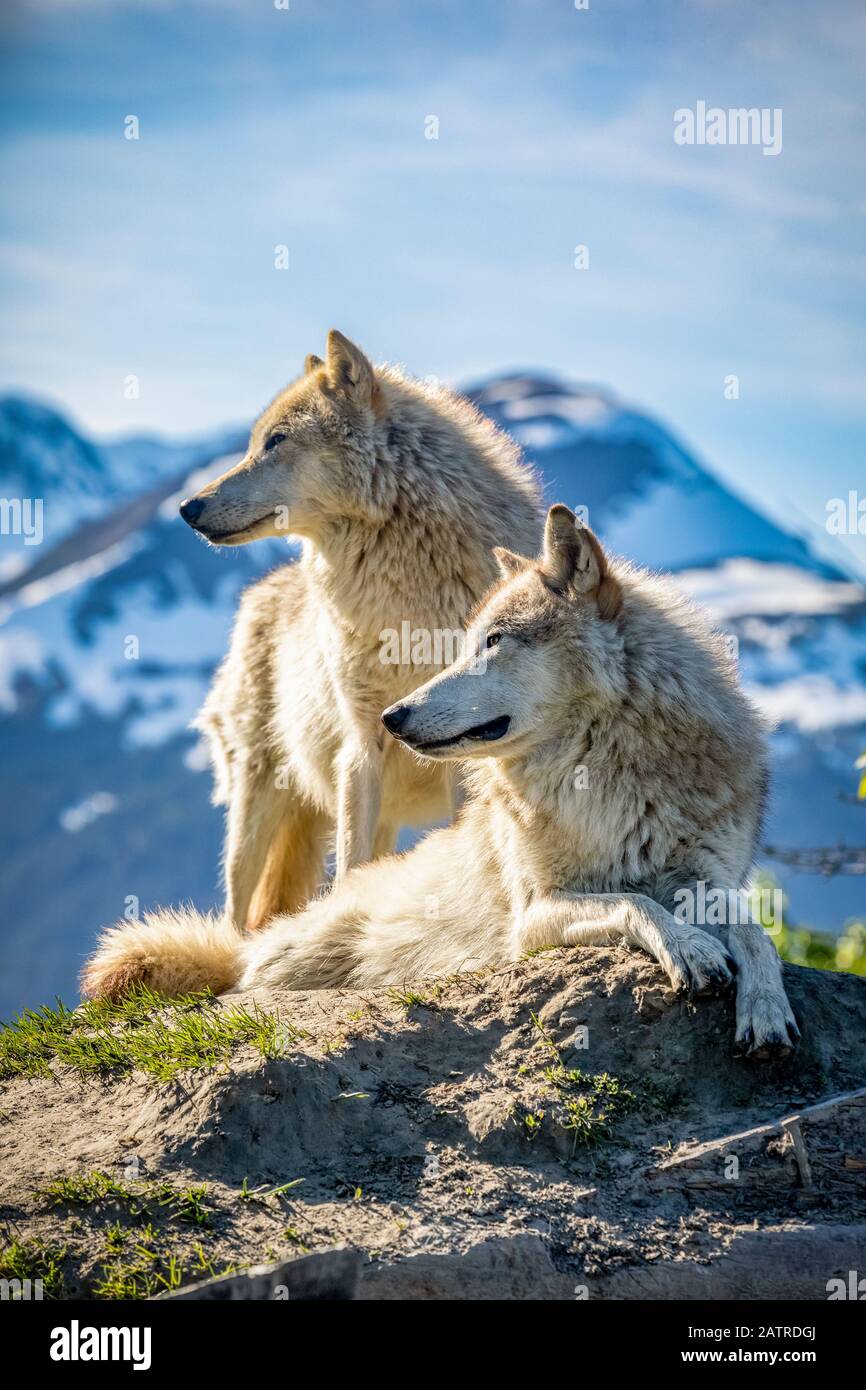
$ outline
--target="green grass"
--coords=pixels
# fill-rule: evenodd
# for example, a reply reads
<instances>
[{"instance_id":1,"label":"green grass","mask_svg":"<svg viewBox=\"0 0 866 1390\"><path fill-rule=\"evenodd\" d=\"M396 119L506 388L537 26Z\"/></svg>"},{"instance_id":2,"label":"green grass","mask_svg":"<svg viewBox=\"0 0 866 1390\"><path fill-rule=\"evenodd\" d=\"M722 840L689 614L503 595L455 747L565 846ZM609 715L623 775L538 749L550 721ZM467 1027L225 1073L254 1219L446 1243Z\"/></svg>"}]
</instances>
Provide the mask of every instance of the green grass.
<instances>
[{"instance_id":1,"label":"green grass","mask_svg":"<svg viewBox=\"0 0 866 1390\"><path fill-rule=\"evenodd\" d=\"M121 1257L112 1260L102 1266L101 1272L93 1284L93 1297L102 1300L140 1300L176 1290L186 1283L238 1272L239 1266L227 1265L218 1269L206 1254L200 1242L194 1245L192 1262L188 1263L174 1251L159 1248L158 1237L152 1227L148 1227Z\"/></svg>"},{"instance_id":2,"label":"green grass","mask_svg":"<svg viewBox=\"0 0 866 1390\"><path fill-rule=\"evenodd\" d=\"M25 1011L0 1030L0 1078L50 1076L54 1064L71 1067L84 1074L104 1074L140 1071L160 1081L169 1081L188 1070L209 1070L226 1066L235 1048L249 1045L265 1060L281 1056L305 1035L274 1014L238 1005L222 1007L207 990L169 1002L139 985L122 1002L88 1001L72 1012L59 1000L57 1006Z\"/></svg>"},{"instance_id":3,"label":"green grass","mask_svg":"<svg viewBox=\"0 0 866 1390\"><path fill-rule=\"evenodd\" d=\"M22 1241L16 1239L2 1243L0 1247L0 1280L42 1280L42 1299L53 1300L61 1298L64 1292L64 1279L62 1267L67 1252L65 1247L55 1246L31 1239Z\"/></svg>"},{"instance_id":4,"label":"green grass","mask_svg":"<svg viewBox=\"0 0 866 1390\"><path fill-rule=\"evenodd\" d=\"M272 1198L284 1197L289 1192L306 1181L303 1177L294 1179L283 1184L272 1187L265 1183L254 1188L250 1188L248 1178L244 1177L241 1189L238 1194L240 1201L267 1202Z\"/></svg>"},{"instance_id":5,"label":"green grass","mask_svg":"<svg viewBox=\"0 0 866 1390\"><path fill-rule=\"evenodd\" d=\"M120 1256L126 1244L129 1233L127 1229L118 1222L114 1222L107 1227L105 1233L105 1243L107 1252L113 1256Z\"/></svg>"},{"instance_id":6,"label":"green grass","mask_svg":"<svg viewBox=\"0 0 866 1390\"><path fill-rule=\"evenodd\" d=\"M284 1239L297 1249L301 1254L305 1254L309 1253L309 1246L305 1244L303 1235L295 1226L287 1226L283 1232Z\"/></svg>"},{"instance_id":7,"label":"green grass","mask_svg":"<svg viewBox=\"0 0 866 1390\"><path fill-rule=\"evenodd\" d=\"M200 1226L210 1225L210 1214L206 1203L207 1185L179 1187L166 1180L140 1181L129 1185L121 1183L98 1170L87 1174L57 1179L38 1189L36 1195L46 1200L50 1206L66 1206L85 1209L109 1203L119 1205L134 1219L141 1219L157 1209L162 1209L172 1218ZM108 1228L116 1242L120 1240L115 1226Z\"/></svg>"},{"instance_id":8,"label":"green grass","mask_svg":"<svg viewBox=\"0 0 866 1390\"><path fill-rule=\"evenodd\" d=\"M134 1250L134 1257L126 1260L117 1260L103 1266L101 1273L94 1282L92 1292L95 1299L105 1300L135 1301L147 1299L162 1293L177 1290L183 1281L184 1269L176 1255L172 1254L165 1255L138 1243Z\"/></svg>"},{"instance_id":9,"label":"green grass","mask_svg":"<svg viewBox=\"0 0 866 1390\"><path fill-rule=\"evenodd\" d=\"M436 1007L434 994L424 994L410 989L402 990L392 987L387 990L387 996L392 1003L401 1007L408 1012L412 1009L422 1007L430 1009Z\"/></svg>"},{"instance_id":10,"label":"green grass","mask_svg":"<svg viewBox=\"0 0 866 1390\"><path fill-rule=\"evenodd\" d=\"M36 1195L52 1207L65 1207L85 1212L91 1228L101 1238L104 1254L96 1275L88 1275L88 1297L104 1300L142 1300L181 1287L184 1283L237 1271L235 1264L217 1268L205 1252L202 1239L211 1233L213 1211L208 1207L206 1185L183 1186L166 1180L147 1180L124 1184L97 1170L83 1175L57 1179L38 1189ZM0 1253L0 1277L43 1277L45 1298L65 1296L60 1264L67 1251L43 1247L36 1242L13 1242ZM124 1219L110 1221L100 1229L100 1221L119 1207ZM194 1227L197 1237L190 1248L183 1226ZM287 1183L273 1192L278 1194L295 1185Z\"/></svg>"},{"instance_id":11,"label":"green grass","mask_svg":"<svg viewBox=\"0 0 866 1390\"><path fill-rule=\"evenodd\" d=\"M639 1105L639 1097L618 1079L606 1072L592 1075L575 1068L566 1067L556 1045L533 1012L530 1019L538 1035L534 1050L541 1050L543 1059L537 1079L540 1094L537 1102L531 1106L514 1107L511 1117L521 1124L528 1138L533 1140L543 1130L545 1119L549 1117L557 1127L572 1136L572 1148L593 1146L611 1137L613 1125L619 1118ZM530 1071L529 1065L520 1068L521 1074Z\"/></svg>"},{"instance_id":12,"label":"green grass","mask_svg":"<svg viewBox=\"0 0 866 1390\"><path fill-rule=\"evenodd\" d=\"M124 1182L98 1171L53 1180L35 1192L51 1208L67 1208L85 1213L91 1230L98 1233L105 1253L96 1276L88 1275L89 1297L104 1300L138 1300L175 1290L192 1281L234 1273L244 1267L232 1264L217 1268L205 1251L203 1240L214 1236L214 1211L207 1202L207 1185L180 1185L164 1179ZM39 1248L34 1244L31 1252L20 1246L10 1246L7 1262L10 1277L35 1277L48 1267L46 1258L39 1259ZM240 1200L263 1202L277 1206L305 1179L297 1178L282 1184L252 1188L246 1178L238 1194ZM190 1248L182 1225L194 1227L197 1238ZM302 1248L300 1233L294 1232L286 1237ZM113 1219L100 1226L120 1208L123 1220ZM66 1252L62 1251L53 1253L56 1265Z\"/></svg>"}]
</instances>

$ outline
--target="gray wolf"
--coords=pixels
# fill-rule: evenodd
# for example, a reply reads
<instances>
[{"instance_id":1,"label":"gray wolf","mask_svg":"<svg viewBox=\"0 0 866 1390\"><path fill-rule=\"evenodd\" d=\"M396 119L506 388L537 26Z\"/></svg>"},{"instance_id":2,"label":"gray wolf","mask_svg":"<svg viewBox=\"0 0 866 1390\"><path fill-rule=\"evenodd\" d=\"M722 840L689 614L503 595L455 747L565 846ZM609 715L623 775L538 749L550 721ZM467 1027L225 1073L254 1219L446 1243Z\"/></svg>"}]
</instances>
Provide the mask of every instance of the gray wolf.
<instances>
[{"instance_id":1,"label":"gray wolf","mask_svg":"<svg viewBox=\"0 0 866 1390\"><path fill-rule=\"evenodd\" d=\"M117 996L137 980L169 994L200 988L379 986L506 962L534 948L621 941L643 948L661 964L674 988L699 994L728 986L737 967L736 1042L757 1058L786 1053L798 1038L776 951L760 924L741 921L708 929L673 915L678 892L701 885L738 890L750 871L765 787L765 735L758 716L743 695L721 637L663 580L606 555L595 536L560 505L548 514L542 554L536 561L500 547L496 555L503 576L471 616L466 650L457 661L382 713L383 726L422 767L462 763L469 796L455 824L432 832L410 852L354 868L332 892L295 915L281 915L257 935L241 939L229 920L211 920L189 912L161 914L107 931L84 975L88 994Z\"/></svg>"},{"instance_id":2,"label":"gray wolf","mask_svg":"<svg viewBox=\"0 0 866 1390\"><path fill-rule=\"evenodd\" d=\"M326 360L308 355L303 376L279 395L255 423L244 460L181 505L182 517L213 545L237 545L267 536L298 536L304 544L300 562L280 568L245 592L227 654L196 723L208 739L216 775L214 801L228 807L224 859L227 917L239 928L256 929L272 915L301 908L322 882L327 852L335 841L337 883L354 866L392 851L400 827L449 819L461 795L451 764L422 762L396 741L385 739L379 713L450 662L468 613L497 573L491 548L504 543L536 547L542 531L537 485L514 444L462 398L411 380L394 368L373 366L363 352L337 331L329 333Z\"/></svg>"}]
</instances>

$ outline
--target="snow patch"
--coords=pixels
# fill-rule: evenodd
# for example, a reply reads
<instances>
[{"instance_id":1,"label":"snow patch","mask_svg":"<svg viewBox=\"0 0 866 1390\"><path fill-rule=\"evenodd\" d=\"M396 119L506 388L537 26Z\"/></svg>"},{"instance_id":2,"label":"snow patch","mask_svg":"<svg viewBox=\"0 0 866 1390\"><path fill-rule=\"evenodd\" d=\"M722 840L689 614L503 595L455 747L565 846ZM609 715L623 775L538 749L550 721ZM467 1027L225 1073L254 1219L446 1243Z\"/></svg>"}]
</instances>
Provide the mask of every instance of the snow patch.
<instances>
[{"instance_id":1,"label":"snow patch","mask_svg":"<svg viewBox=\"0 0 866 1390\"><path fill-rule=\"evenodd\" d=\"M144 544L139 537L130 536L83 560L73 562L53 572L44 578L35 580L21 587L11 599L0 605L0 626L18 609L38 606L68 591L76 590L88 581L98 577L123 563Z\"/></svg>"},{"instance_id":2,"label":"snow patch","mask_svg":"<svg viewBox=\"0 0 866 1390\"><path fill-rule=\"evenodd\" d=\"M573 395L565 393L538 397L531 396L512 400L504 405L503 413L508 421L522 422L533 417L558 417L572 425L587 429L603 428L610 422L614 412L609 403L595 395Z\"/></svg>"},{"instance_id":3,"label":"snow patch","mask_svg":"<svg viewBox=\"0 0 866 1390\"><path fill-rule=\"evenodd\" d=\"M711 611L718 620L750 615L769 616L835 614L854 605L866 603L866 590L859 584L831 580L794 565L778 564L745 558L727 559L714 568L685 570L678 574L677 580L695 600Z\"/></svg>"},{"instance_id":4,"label":"snow patch","mask_svg":"<svg viewBox=\"0 0 866 1390\"><path fill-rule=\"evenodd\" d=\"M866 721L866 688L854 686L839 686L827 676L807 675L771 686L749 686L749 694L762 711L774 724L795 726L801 733L814 733L846 725L857 725Z\"/></svg>"}]
</instances>

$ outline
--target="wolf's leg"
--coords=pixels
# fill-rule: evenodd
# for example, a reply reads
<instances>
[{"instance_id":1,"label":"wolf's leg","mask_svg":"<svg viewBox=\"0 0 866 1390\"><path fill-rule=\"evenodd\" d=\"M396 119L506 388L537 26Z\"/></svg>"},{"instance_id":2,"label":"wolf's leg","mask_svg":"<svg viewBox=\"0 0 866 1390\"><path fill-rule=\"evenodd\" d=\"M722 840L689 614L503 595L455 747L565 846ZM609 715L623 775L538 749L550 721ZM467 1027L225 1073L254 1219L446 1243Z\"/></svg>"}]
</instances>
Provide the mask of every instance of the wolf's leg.
<instances>
[{"instance_id":1,"label":"wolf's leg","mask_svg":"<svg viewBox=\"0 0 866 1390\"><path fill-rule=\"evenodd\" d=\"M702 929L678 922L664 907L643 894L602 894L594 895L562 894L543 898L532 904L526 913L518 934L518 948L523 951L546 945L604 944L624 940L640 946L663 966L674 989L697 993L712 992L729 985L732 976L727 954L721 943Z\"/></svg>"},{"instance_id":2,"label":"wolf's leg","mask_svg":"<svg viewBox=\"0 0 866 1390\"><path fill-rule=\"evenodd\" d=\"M728 946L737 966L736 1017L736 1044L749 1055L762 1060L787 1055L797 1043L800 1033L782 982L782 971L780 958L766 931L760 924L746 922L728 927Z\"/></svg>"},{"instance_id":3,"label":"wolf's leg","mask_svg":"<svg viewBox=\"0 0 866 1390\"><path fill-rule=\"evenodd\" d=\"M337 822L335 882L339 884L349 869L372 859L381 803L381 774L382 752L376 743L347 742L341 750L337 762Z\"/></svg>"},{"instance_id":4,"label":"wolf's leg","mask_svg":"<svg viewBox=\"0 0 866 1390\"><path fill-rule=\"evenodd\" d=\"M371 858L376 859L393 853L396 846L398 833L397 828L392 822L380 821L375 833Z\"/></svg>"},{"instance_id":5,"label":"wolf's leg","mask_svg":"<svg viewBox=\"0 0 866 1390\"><path fill-rule=\"evenodd\" d=\"M212 709L208 700L191 726L198 730L207 743L212 769L214 782L211 800L214 805L229 805L231 798L234 761L234 751L231 739L227 735L224 720L217 711Z\"/></svg>"},{"instance_id":6,"label":"wolf's leg","mask_svg":"<svg viewBox=\"0 0 866 1390\"><path fill-rule=\"evenodd\" d=\"M226 886L226 916L239 932L244 930L251 899L262 872L274 836L285 808L286 791L278 787L276 773L270 763L253 767L246 763L236 765L228 810L224 858L224 870Z\"/></svg>"},{"instance_id":7,"label":"wolf's leg","mask_svg":"<svg viewBox=\"0 0 866 1390\"><path fill-rule=\"evenodd\" d=\"M274 916L297 912L306 905L322 882L326 849L332 826L330 818L306 801L294 801L285 806L247 911L246 926L248 932L257 932ZM282 792L284 799L294 794Z\"/></svg>"},{"instance_id":8,"label":"wolf's leg","mask_svg":"<svg viewBox=\"0 0 866 1390\"><path fill-rule=\"evenodd\" d=\"M302 797L295 784L285 785L284 769L280 777L270 764L257 768L243 767L243 775L236 775L229 809L225 850L226 914L237 930L258 930L269 918L281 912L295 912L305 905L321 881L330 822L326 816Z\"/></svg>"}]
</instances>

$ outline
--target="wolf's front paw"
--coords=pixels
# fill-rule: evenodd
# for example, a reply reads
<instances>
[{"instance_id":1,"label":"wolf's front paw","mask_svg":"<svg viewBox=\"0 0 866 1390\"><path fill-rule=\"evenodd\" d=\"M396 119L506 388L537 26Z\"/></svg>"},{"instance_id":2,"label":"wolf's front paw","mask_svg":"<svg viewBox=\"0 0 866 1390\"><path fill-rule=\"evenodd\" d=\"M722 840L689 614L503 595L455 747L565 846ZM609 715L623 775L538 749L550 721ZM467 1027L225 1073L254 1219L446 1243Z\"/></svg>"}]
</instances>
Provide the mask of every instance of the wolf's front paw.
<instances>
[{"instance_id":1,"label":"wolf's front paw","mask_svg":"<svg viewBox=\"0 0 866 1390\"><path fill-rule=\"evenodd\" d=\"M724 945L716 938L699 928L686 930L666 942L666 957L660 962L666 970L674 990L695 995L706 995L721 993L730 986L733 978L733 964Z\"/></svg>"},{"instance_id":2,"label":"wolf's front paw","mask_svg":"<svg viewBox=\"0 0 866 1390\"><path fill-rule=\"evenodd\" d=\"M737 995L735 1044L739 1051L755 1060L778 1060L790 1054L800 1038L800 1031L784 990L780 986L778 989L759 991L740 988Z\"/></svg>"}]
</instances>

